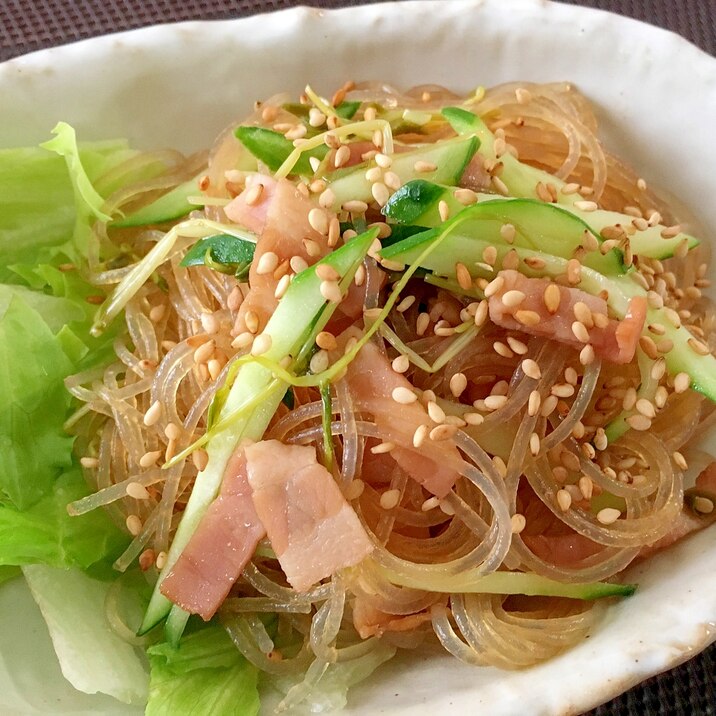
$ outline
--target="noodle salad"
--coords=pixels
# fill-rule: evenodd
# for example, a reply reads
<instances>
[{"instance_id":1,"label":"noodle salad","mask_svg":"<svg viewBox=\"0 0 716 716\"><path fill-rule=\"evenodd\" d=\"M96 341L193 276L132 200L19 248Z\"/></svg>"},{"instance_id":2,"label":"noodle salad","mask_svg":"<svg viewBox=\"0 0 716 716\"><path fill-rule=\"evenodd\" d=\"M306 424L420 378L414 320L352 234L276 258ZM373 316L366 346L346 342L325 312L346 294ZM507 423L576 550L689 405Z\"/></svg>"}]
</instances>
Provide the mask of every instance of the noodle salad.
<instances>
[{"instance_id":1,"label":"noodle salad","mask_svg":"<svg viewBox=\"0 0 716 716\"><path fill-rule=\"evenodd\" d=\"M170 150L137 152L121 141L79 145L71 126L60 123L42 148L0 151L1 187L23 186L23 195L7 193L0 329L14 383L3 433L9 436L0 503L0 581L23 573L49 622L85 623L83 637L108 659L96 667L102 688L73 677L72 656L54 641L66 675L78 687L147 702L146 713L256 714L260 687L280 692L279 710L332 711L345 706L348 690L397 653L436 643L467 663L515 670L539 663L579 643L596 627L610 602L634 592L623 570L714 520L716 461L693 446L716 419L716 313L705 294L710 253L694 225L633 170L601 145L590 103L571 84L510 83L460 96L434 85L402 92L384 84L348 82L327 99L308 86L298 100L282 94L256 103L253 114L225 131L208 151L187 157ZM111 630L91 628L69 594L84 595Z\"/></svg>"}]
</instances>

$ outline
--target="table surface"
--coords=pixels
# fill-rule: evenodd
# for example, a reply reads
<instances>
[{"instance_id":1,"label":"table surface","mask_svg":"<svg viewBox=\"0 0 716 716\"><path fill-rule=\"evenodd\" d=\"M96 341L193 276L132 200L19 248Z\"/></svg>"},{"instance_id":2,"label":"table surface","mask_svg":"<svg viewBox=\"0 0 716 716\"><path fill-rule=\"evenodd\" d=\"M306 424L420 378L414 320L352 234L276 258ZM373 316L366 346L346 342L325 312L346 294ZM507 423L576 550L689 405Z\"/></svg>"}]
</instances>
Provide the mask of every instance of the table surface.
<instances>
[{"instance_id":1,"label":"table surface","mask_svg":"<svg viewBox=\"0 0 716 716\"><path fill-rule=\"evenodd\" d=\"M28 52L110 32L141 27L151 24L186 20L234 18L304 4L329 8L364 4L362 0L196 0L0 0L0 61ZM716 716L716 644L685 664L650 680L590 712L587 716ZM608 10L649 22L679 33L711 54L716 56L716 0L561 0L565 2Z\"/></svg>"}]
</instances>

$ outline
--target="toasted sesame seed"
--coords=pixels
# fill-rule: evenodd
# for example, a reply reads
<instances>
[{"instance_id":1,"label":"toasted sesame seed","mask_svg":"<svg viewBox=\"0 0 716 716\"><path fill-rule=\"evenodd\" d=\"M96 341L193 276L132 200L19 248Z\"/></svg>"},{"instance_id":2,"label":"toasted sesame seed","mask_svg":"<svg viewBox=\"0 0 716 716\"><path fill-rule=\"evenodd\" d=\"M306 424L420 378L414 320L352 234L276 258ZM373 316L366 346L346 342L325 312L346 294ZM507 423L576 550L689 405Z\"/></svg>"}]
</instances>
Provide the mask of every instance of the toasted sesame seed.
<instances>
[{"instance_id":1,"label":"toasted sesame seed","mask_svg":"<svg viewBox=\"0 0 716 716\"><path fill-rule=\"evenodd\" d=\"M326 188L320 195L318 200L321 207L326 208L330 208L333 204L335 200L335 194L330 188Z\"/></svg>"},{"instance_id":2,"label":"toasted sesame seed","mask_svg":"<svg viewBox=\"0 0 716 716\"><path fill-rule=\"evenodd\" d=\"M478 426L484 422L484 417L478 413L468 412L463 415L463 418L468 425Z\"/></svg>"},{"instance_id":3,"label":"toasted sesame seed","mask_svg":"<svg viewBox=\"0 0 716 716\"><path fill-rule=\"evenodd\" d=\"M579 184L575 183L568 183L563 185L561 189L561 193L565 195L571 195L577 193L579 190Z\"/></svg>"},{"instance_id":4,"label":"toasted sesame seed","mask_svg":"<svg viewBox=\"0 0 716 716\"><path fill-rule=\"evenodd\" d=\"M467 206L471 205L477 202L478 198L476 193L472 190L465 188L460 188L455 190L453 195L456 200L461 204Z\"/></svg>"},{"instance_id":5,"label":"toasted sesame seed","mask_svg":"<svg viewBox=\"0 0 716 716\"><path fill-rule=\"evenodd\" d=\"M205 449L199 449L195 450L192 454L192 461L194 465L199 472L203 471L206 467L208 463L208 454Z\"/></svg>"},{"instance_id":6,"label":"toasted sesame seed","mask_svg":"<svg viewBox=\"0 0 716 716\"><path fill-rule=\"evenodd\" d=\"M410 404L417 401L418 397L413 391L403 386L400 386L393 389L392 394L392 399L399 404Z\"/></svg>"},{"instance_id":7,"label":"toasted sesame seed","mask_svg":"<svg viewBox=\"0 0 716 716\"><path fill-rule=\"evenodd\" d=\"M534 311L528 310L519 310L515 312L514 317L520 324L527 326L534 326L539 324L541 319L538 313Z\"/></svg>"},{"instance_id":8,"label":"toasted sesame seed","mask_svg":"<svg viewBox=\"0 0 716 716\"><path fill-rule=\"evenodd\" d=\"M700 341L694 338L689 338L687 343L693 352L699 355L705 356L710 354L710 351L707 345Z\"/></svg>"},{"instance_id":9,"label":"toasted sesame seed","mask_svg":"<svg viewBox=\"0 0 716 716\"><path fill-rule=\"evenodd\" d=\"M576 319L585 325L589 329L593 327L594 323L591 310L583 301L577 301L573 307L573 312Z\"/></svg>"},{"instance_id":10,"label":"toasted sesame seed","mask_svg":"<svg viewBox=\"0 0 716 716\"><path fill-rule=\"evenodd\" d=\"M247 331L239 334L232 340L231 345L234 348L239 350L247 347L252 344L254 339L254 335Z\"/></svg>"},{"instance_id":11,"label":"toasted sesame seed","mask_svg":"<svg viewBox=\"0 0 716 716\"><path fill-rule=\"evenodd\" d=\"M500 456L496 455L491 458L491 460L501 478L505 478L507 474L507 466L504 460Z\"/></svg>"},{"instance_id":12,"label":"toasted sesame seed","mask_svg":"<svg viewBox=\"0 0 716 716\"><path fill-rule=\"evenodd\" d=\"M262 184L258 183L253 185L249 188L245 190L244 195L244 200L247 205L252 206L258 204L261 200L264 188Z\"/></svg>"},{"instance_id":13,"label":"toasted sesame seed","mask_svg":"<svg viewBox=\"0 0 716 716\"><path fill-rule=\"evenodd\" d=\"M515 226L509 223L501 225L500 232L501 238L507 242L508 244L512 244L516 236L516 231Z\"/></svg>"},{"instance_id":14,"label":"toasted sesame seed","mask_svg":"<svg viewBox=\"0 0 716 716\"><path fill-rule=\"evenodd\" d=\"M556 496L557 503L560 509L564 512L568 511L570 509L572 502L572 497L569 491L563 488L557 491Z\"/></svg>"},{"instance_id":15,"label":"toasted sesame seed","mask_svg":"<svg viewBox=\"0 0 716 716\"><path fill-rule=\"evenodd\" d=\"M536 457L540 451L540 439L537 433L533 432L530 437L529 442L530 451L532 455Z\"/></svg>"},{"instance_id":16,"label":"toasted sesame seed","mask_svg":"<svg viewBox=\"0 0 716 716\"><path fill-rule=\"evenodd\" d=\"M621 511L617 509L613 508L604 508L597 513L597 519L601 524L608 525L612 524L618 520L621 515Z\"/></svg>"},{"instance_id":17,"label":"toasted sesame seed","mask_svg":"<svg viewBox=\"0 0 716 716\"><path fill-rule=\"evenodd\" d=\"M313 207L308 214L308 221L311 227L318 233L325 236L328 232L329 223L329 219L324 209Z\"/></svg>"},{"instance_id":18,"label":"toasted sesame seed","mask_svg":"<svg viewBox=\"0 0 716 716\"><path fill-rule=\"evenodd\" d=\"M384 441L370 448L371 454L381 454L388 453L395 448L395 443L388 441Z\"/></svg>"},{"instance_id":19,"label":"toasted sesame seed","mask_svg":"<svg viewBox=\"0 0 716 716\"><path fill-rule=\"evenodd\" d=\"M679 468L683 470L688 470L688 464L685 458L682 453L678 451L674 451L672 454L672 459Z\"/></svg>"},{"instance_id":20,"label":"toasted sesame seed","mask_svg":"<svg viewBox=\"0 0 716 716\"><path fill-rule=\"evenodd\" d=\"M433 422L438 423L444 423L446 416L444 411L437 403L433 401L429 401L427 404L427 411L429 416Z\"/></svg>"},{"instance_id":21,"label":"toasted sesame seed","mask_svg":"<svg viewBox=\"0 0 716 716\"><path fill-rule=\"evenodd\" d=\"M485 322L487 318L488 314L488 304L487 300L482 300L478 305L475 313L474 320L474 324L478 327L482 326Z\"/></svg>"},{"instance_id":22,"label":"toasted sesame seed","mask_svg":"<svg viewBox=\"0 0 716 716\"><path fill-rule=\"evenodd\" d=\"M553 385L550 391L551 395L560 398L565 398L570 397L574 394L575 390L574 386L567 383L562 383Z\"/></svg>"},{"instance_id":23,"label":"toasted sesame seed","mask_svg":"<svg viewBox=\"0 0 716 716\"><path fill-rule=\"evenodd\" d=\"M692 505L694 510L702 514L709 514L713 512L714 508L714 502L710 499L706 497L702 496L696 496L693 500Z\"/></svg>"},{"instance_id":24,"label":"toasted sesame seed","mask_svg":"<svg viewBox=\"0 0 716 716\"><path fill-rule=\"evenodd\" d=\"M539 412L541 401L541 395L537 390L533 390L530 394L528 402L528 415L532 416L536 416Z\"/></svg>"},{"instance_id":25,"label":"toasted sesame seed","mask_svg":"<svg viewBox=\"0 0 716 716\"><path fill-rule=\"evenodd\" d=\"M639 414L634 415L630 416L626 419L627 424L632 428L637 431L645 431L650 429L651 425L651 420L647 417L643 415Z\"/></svg>"},{"instance_id":26,"label":"toasted sesame seed","mask_svg":"<svg viewBox=\"0 0 716 716\"><path fill-rule=\"evenodd\" d=\"M297 255L290 258L289 265L292 271L296 274L300 273L307 268L308 268L308 264L304 258Z\"/></svg>"},{"instance_id":27,"label":"toasted sesame seed","mask_svg":"<svg viewBox=\"0 0 716 716\"><path fill-rule=\"evenodd\" d=\"M456 278L458 283L463 290L468 290L472 288L472 278L467 267L463 263L457 262L455 265Z\"/></svg>"},{"instance_id":28,"label":"toasted sesame seed","mask_svg":"<svg viewBox=\"0 0 716 716\"><path fill-rule=\"evenodd\" d=\"M423 443L428 436L429 430L429 426L422 424L415 430L412 441L415 448L419 448Z\"/></svg>"},{"instance_id":29,"label":"toasted sesame seed","mask_svg":"<svg viewBox=\"0 0 716 716\"><path fill-rule=\"evenodd\" d=\"M426 331L430 322L430 317L428 313L422 312L418 316L416 320L416 332L418 336L422 336Z\"/></svg>"},{"instance_id":30,"label":"toasted sesame seed","mask_svg":"<svg viewBox=\"0 0 716 716\"><path fill-rule=\"evenodd\" d=\"M462 373L455 373L450 379L449 384L450 390L453 396L457 398L462 394L467 387L468 382L466 376Z\"/></svg>"},{"instance_id":31,"label":"toasted sesame seed","mask_svg":"<svg viewBox=\"0 0 716 716\"><path fill-rule=\"evenodd\" d=\"M644 398L639 398L636 402L635 406L637 411L642 415L646 416L647 418L652 419L656 416L656 413L654 405L648 399Z\"/></svg>"},{"instance_id":32,"label":"toasted sesame seed","mask_svg":"<svg viewBox=\"0 0 716 716\"><path fill-rule=\"evenodd\" d=\"M540 413L542 417L547 417L554 411L557 406L559 399L553 395L548 395L542 402Z\"/></svg>"},{"instance_id":33,"label":"toasted sesame seed","mask_svg":"<svg viewBox=\"0 0 716 716\"><path fill-rule=\"evenodd\" d=\"M608 445L608 441L605 430L602 427L597 428L593 442L597 450L605 450Z\"/></svg>"},{"instance_id":34,"label":"toasted sesame seed","mask_svg":"<svg viewBox=\"0 0 716 716\"><path fill-rule=\"evenodd\" d=\"M161 551L156 555L155 565L158 570L162 570L166 564L167 560L167 551Z\"/></svg>"},{"instance_id":35,"label":"toasted sesame seed","mask_svg":"<svg viewBox=\"0 0 716 716\"><path fill-rule=\"evenodd\" d=\"M161 455L162 454L160 450L155 451L149 451L142 455L139 461L140 467L144 468L148 468L155 464Z\"/></svg>"},{"instance_id":36,"label":"toasted sesame seed","mask_svg":"<svg viewBox=\"0 0 716 716\"><path fill-rule=\"evenodd\" d=\"M338 283L335 281L322 280L320 284L319 290L322 296L329 302L339 304L342 299L342 294Z\"/></svg>"},{"instance_id":37,"label":"toasted sesame seed","mask_svg":"<svg viewBox=\"0 0 716 716\"><path fill-rule=\"evenodd\" d=\"M374 182L371 187L371 193L374 199L381 207L385 205L388 201L390 197L390 192L388 188L384 183L380 182Z\"/></svg>"},{"instance_id":38,"label":"toasted sesame seed","mask_svg":"<svg viewBox=\"0 0 716 716\"><path fill-rule=\"evenodd\" d=\"M358 288L364 284L366 276L365 266L362 264L358 266L358 267L355 273L354 279L354 283Z\"/></svg>"},{"instance_id":39,"label":"toasted sesame seed","mask_svg":"<svg viewBox=\"0 0 716 716\"><path fill-rule=\"evenodd\" d=\"M650 374L652 378L657 381L660 381L663 377L666 371L666 362L664 358L659 358L654 364L651 369ZM661 351L661 345L658 346L660 352L667 352L665 351Z\"/></svg>"},{"instance_id":40,"label":"toasted sesame seed","mask_svg":"<svg viewBox=\"0 0 716 716\"><path fill-rule=\"evenodd\" d=\"M158 401L154 401L145 413L143 419L144 426L150 427L156 424L160 420L163 410L162 404Z\"/></svg>"},{"instance_id":41,"label":"toasted sesame seed","mask_svg":"<svg viewBox=\"0 0 716 716\"><path fill-rule=\"evenodd\" d=\"M427 499L422 503L421 508L421 512L427 512L439 506L439 498L434 496Z\"/></svg>"},{"instance_id":42,"label":"toasted sesame seed","mask_svg":"<svg viewBox=\"0 0 716 716\"><path fill-rule=\"evenodd\" d=\"M535 380L539 380L541 376L541 371L537 363L532 359L526 359L522 361L521 366L524 373L529 377Z\"/></svg>"},{"instance_id":43,"label":"toasted sesame seed","mask_svg":"<svg viewBox=\"0 0 716 716\"><path fill-rule=\"evenodd\" d=\"M506 340L510 348L515 354L522 355L526 354L528 352L528 348L526 344L518 339L512 336L508 336Z\"/></svg>"},{"instance_id":44,"label":"toasted sesame seed","mask_svg":"<svg viewBox=\"0 0 716 716\"><path fill-rule=\"evenodd\" d=\"M576 285L580 283L581 279L581 270L582 266L578 259L572 258L567 263L567 280L570 285Z\"/></svg>"},{"instance_id":45,"label":"toasted sesame seed","mask_svg":"<svg viewBox=\"0 0 716 716\"><path fill-rule=\"evenodd\" d=\"M398 305L396 306L396 310L401 313L405 312L409 308L415 303L416 299L415 295L409 295L402 299Z\"/></svg>"},{"instance_id":46,"label":"toasted sesame seed","mask_svg":"<svg viewBox=\"0 0 716 716\"><path fill-rule=\"evenodd\" d=\"M683 228L679 225L672 225L661 230L660 236L665 239L669 239L674 238L680 234ZM685 239L686 244L688 248L688 240Z\"/></svg>"},{"instance_id":47,"label":"toasted sesame seed","mask_svg":"<svg viewBox=\"0 0 716 716\"><path fill-rule=\"evenodd\" d=\"M366 212L368 207L366 202L358 200L351 200L346 202L342 206L343 210L353 214L362 214Z\"/></svg>"},{"instance_id":48,"label":"toasted sesame seed","mask_svg":"<svg viewBox=\"0 0 716 716\"><path fill-rule=\"evenodd\" d=\"M133 499L144 500L150 497L149 493L144 486L137 482L129 482L126 487L126 494Z\"/></svg>"},{"instance_id":49,"label":"toasted sesame seed","mask_svg":"<svg viewBox=\"0 0 716 716\"><path fill-rule=\"evenodd\" d=\"M94 457L85 456L80 459L80 464L84 467L90 469L95 468L99 466L99 460Z\"/></svg>"},{"instance_id":50,"label":"toasted sesame seed","mask_svg":"<svg viewBox=\"0 0 716 716\"><path fill-rule=\"evenodd\" d=\"M195 350L193 354L193 359L195 363L199 364L207 362L214 354L215 344L213 340L204 343Z\"/></svg>"},{"instance_id":51,"label":"toasted sesame seed","mask_svg":"<svg viewBox=\"0 0 716 716\"><path fill-rule=\"evenodd\" d=\"M502 195L505 196L509 195L509 189L503 180L497 176L493 175L491 178L491 182L495 190Z\"/></svg>"},{"instance_id":52,"label":"toasted sesame seed","mask_svg":"<svg viewBox=\"0 0 716 716\"><path fill-rule=\"evenodd\" d=\"M515 307L521 304L525 300L526 296L522 291L517 290L509 290L503 294L501 299L503 304L508 307Z\"/></svg>"},{"instance_id":53,"label":"toasted sesame seed","mask_svg":"<svg viewBox=\"0 0 716 716\"><path fill-rule=\"evenodd\" d=\"M289 287L291 282L292 276L291 274L284 274L278 282L274 292L274 296L276 299L280 299L284 296L287 291Z\"/></svg>"},{"instance_id":54,"label":"toasted sesame seed","mask_svg":"<svg viewBox=\"0 0 716 716\"><path fill-rule=\"evenodd\" d=\"M543 299L545 306L550 314L554 314L558 311L561 299L561 294L558 284L551 283L544 289Z\"/></svg>"},{"instance_id":55,"label":"toasted sesame seed","mask_svg":"<svg viewBox=\"0 0 716 716\"><path fill-rule=\"evenodd\" d=\"M163 303L159 305L153 306L149 312L149 317L151 321L156 323L162 319L165 313L166 307Z\"/></svg>"},{"instance_id":56,"label":"toasted sesame seed","mask_svg":"<svg viewBox=\"0 0 716 716\"><path fill-rule=\"evenodd\" d=\"M346 145L341 145L336 149L333 162L335 167L337 168L341 167L346 164L349 160L351 155L350 148Z\"/></svg>"},{"instance_id":57,"label":"toasted sesame seed","mask_svg":"<svg viewBox=\"0 0 716 716\"><path fill-rule=\"evenodd\" d=\"M250 310L245 313L244 320L245 324L248 331L253 334L257 333L259 325L259 320L257 315L254 311Z\"/></svg>"},{"instance_id":58,"label":"toasted sesame seed","mask_svg":"<svg viewBox=\"0 0 716 716\"><path fill-rule=\"evenodd\" d=\"M423 173L432 172L437 169L437 165L423 160L419 160L415 162L413 169L417 173Z\"/></svg>"}]
</instances>

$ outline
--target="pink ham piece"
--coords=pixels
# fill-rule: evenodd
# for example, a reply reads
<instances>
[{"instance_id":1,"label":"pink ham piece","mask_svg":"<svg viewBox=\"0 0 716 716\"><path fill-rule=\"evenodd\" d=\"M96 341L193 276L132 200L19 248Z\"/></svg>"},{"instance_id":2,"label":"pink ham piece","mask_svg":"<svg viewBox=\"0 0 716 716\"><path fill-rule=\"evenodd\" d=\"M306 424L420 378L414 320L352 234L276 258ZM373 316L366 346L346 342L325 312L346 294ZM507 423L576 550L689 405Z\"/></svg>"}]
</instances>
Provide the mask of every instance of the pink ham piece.
<instances>
[{"instance_id":1,"label":"pink ham piece","mask_svg":"<svg viewBox=\"0 0 716 716\"><path fill-rule=\"evenodd\" d=\"M424 406L419 402L401 404L392 399L392 391L401 387L413 392L413 388L405 377L393 371L388 360L373 343L368 342L358 353L348 367L346 376L355 409L371 413L376 424L384 429L396 431L405 436L405 442L410 444L417 428L421 425L433 425ZM417 450L396 446L389 454L407 474L435 496L444 497L450 492L458 476L455 471L424 456ZM458 459L458 450L449 440L433 444ZM339 339L339 345L345 345L350 336L359 337L361 332L350 328Z\"/></svg>"},{"instance_id":2,"label":"pink ham piece","mask_svg":"<svg viewBox=\"0 0 716 716\"><path fill-rule=\"evenodd\" d=\"M340 569L356 565L373 551L374 547L353 510L342 495L331 474L317 461L314 447L286 445L274 439L256 443L245 448L248 479L252 489L255 509L266 529L269 539L289 583L298 591L303 591Z\"/></svg>"},{"instance_id":3,"label":"pink ham piece","mask_svg":"<svg viewBox=\"0 0 716 716\"><path fill-rule=\"evenodd\" d=\"M629 363L633 359L645 321L647 305L644 297L633 297L629 303L625 318L621 321L607 319L607 305L604 300L575 288L558 285L560 300L557 311L553 314L545 306L544 291L552 282L547 279L529 278L514 270L503 270L497 274L503 281L499 290L490 296L488 303L490 319L496 324L505 328L545 337L581 349L585 344L576 337L571 327L575 321L574 306L580 302L585 304L595 316L603 316L606 321L604 326L588 327L589 342L597 355L612 363L621 364ZM515 290L522 292L526 297L518 305L506 306L502 300L506 292ZM534 324L521 322L515 316L522 310L537 314L540 320Z\"/></svg>"},{"instance_id":4,"label":"pink ham piece","mask_svg":"<svg viewBox=\"0 0 716 716\"><path fill-rule=\"evenodd\" d=\"M237 334L247 330L245 318L248 312L252 311L258 319L258 331L262 330L278 304L274 294L281 275L289 272L288 263L294 256L302 257L311 266L328 252L327 238L312 227L308 219L309 212L314 209L325 214L326 220L330 220L333 214L319 207L316 203L299 192L291 181L283 179L276 181L270 177L255 175L247 184L247 188L224 208L227 218L259 235L249 275L250 290L240 307L235 329ZM258 273L261 257L270 252L276 255L276 267L285 264L283 272L277 277L273 270ZM264 187L256 203L247 203L247 197L257 183ZM307 249L304 240L311 240L311 256Z\"/></svg>"},{"instance_id":5,"label":"pink ham piece","mask_svg":"<svg viewBox=\"0 0 716 716\"><path fill-rule=\"evenodd\" d=\"M228 594L231 588L252 556L258 543L265 536L265 530L255 510L247 477L246 460L243 450L238 450L228 463L218 498L212 503L193 536L172 569L161 583L160 590L167 598L188 612L198 614L205 620L211 619Z\"/></svg>"}]
</instances>

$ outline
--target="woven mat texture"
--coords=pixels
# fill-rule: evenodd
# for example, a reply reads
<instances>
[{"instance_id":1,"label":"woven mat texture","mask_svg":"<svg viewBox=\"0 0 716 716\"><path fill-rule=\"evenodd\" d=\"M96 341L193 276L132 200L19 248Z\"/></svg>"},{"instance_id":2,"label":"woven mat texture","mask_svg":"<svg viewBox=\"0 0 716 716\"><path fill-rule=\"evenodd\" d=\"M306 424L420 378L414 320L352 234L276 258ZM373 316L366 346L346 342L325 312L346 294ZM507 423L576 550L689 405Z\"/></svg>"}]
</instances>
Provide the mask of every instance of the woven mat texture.
<instances>
[{"instance_id":1,"label":"woven mat texture","mask_svg":"<svg viewBox=\"0 0 716 716\"><path fill-rule=\"evenodd\" d=\"M137 28L152 24L199 19L221 19L245 16L305 4L326 8L362 5L361 0L216 0L0 0L0 61L32 51L110 32ZM590 712L587 716L716 716L716 644L682 666L652 679ZM578 2L562 1L607 10L639 19L677 32L711 54L716 56L716 0L582 0Z\"/></svg>"}]
</instances>

